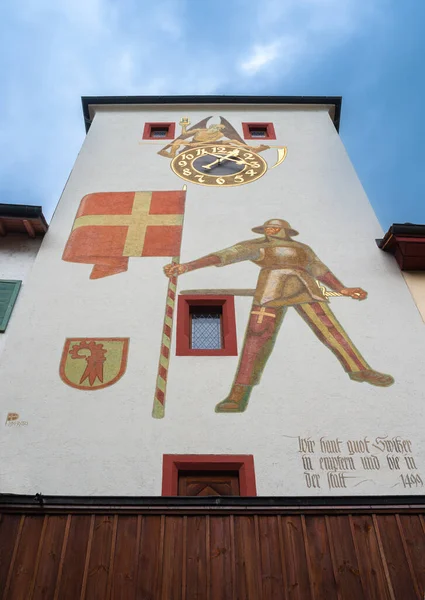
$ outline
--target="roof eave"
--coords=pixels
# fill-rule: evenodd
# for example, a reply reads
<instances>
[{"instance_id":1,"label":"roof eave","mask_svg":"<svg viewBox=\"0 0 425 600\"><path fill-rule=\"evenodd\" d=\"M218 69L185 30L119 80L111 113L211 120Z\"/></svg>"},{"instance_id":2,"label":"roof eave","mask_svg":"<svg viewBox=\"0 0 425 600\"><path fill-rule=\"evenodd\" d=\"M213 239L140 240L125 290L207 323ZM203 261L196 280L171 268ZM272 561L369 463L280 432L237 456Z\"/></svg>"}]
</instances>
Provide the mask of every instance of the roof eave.
<instances>
[{"instance_id":1,"label":"roof eave","mask_svg":"<svg viewBox=\"0 0 425 600\"><path fill-rule=\"evenodd\" d=\"M219 95L172 95L170 96L83 96L82 101L83 113L86 131L87 133L92 122L89 109L90 105L127 105L166 104L170 105L191 104L217 104L221 105L236 104L266 104L325 105L331 105L335 106L333 120L336 130L339 131L342 100L342 96L271 96Z\"/></svg>"},{"instance_id":2,"label":"roof eave","mask_svg":"<svg viewBox=\"0 0 425 600\"><path fill-rule=\"evenodd\" d=\"M25 234L32 238L44 236L48 229L48 225L42 211L42 206L9 204L0 204L0 236L3 237L10 233L15 234Z\"/></svg>"}]
</instances>

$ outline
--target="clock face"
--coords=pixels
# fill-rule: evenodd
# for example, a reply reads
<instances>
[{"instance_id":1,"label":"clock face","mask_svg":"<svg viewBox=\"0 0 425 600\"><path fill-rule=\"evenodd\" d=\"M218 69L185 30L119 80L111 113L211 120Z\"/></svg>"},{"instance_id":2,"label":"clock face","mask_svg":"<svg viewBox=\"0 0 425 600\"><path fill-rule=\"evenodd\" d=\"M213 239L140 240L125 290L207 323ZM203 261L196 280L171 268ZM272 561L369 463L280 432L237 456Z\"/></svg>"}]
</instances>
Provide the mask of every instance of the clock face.
<instances>
[{"instance_id":1,"label":"clock face","mask_svg":"<svg viewBox=\"0 0 425 600\"><path fill-rule=\"evenodd\" d=\"M241 185L257 180L267 171L267 162L258 154L248 151L241 146L205 144L199 147L192 148L177 155L171 162L171 168L178 176L187 181L207 186L219 186L223 187Z\"/></svg>"}]
</instances>

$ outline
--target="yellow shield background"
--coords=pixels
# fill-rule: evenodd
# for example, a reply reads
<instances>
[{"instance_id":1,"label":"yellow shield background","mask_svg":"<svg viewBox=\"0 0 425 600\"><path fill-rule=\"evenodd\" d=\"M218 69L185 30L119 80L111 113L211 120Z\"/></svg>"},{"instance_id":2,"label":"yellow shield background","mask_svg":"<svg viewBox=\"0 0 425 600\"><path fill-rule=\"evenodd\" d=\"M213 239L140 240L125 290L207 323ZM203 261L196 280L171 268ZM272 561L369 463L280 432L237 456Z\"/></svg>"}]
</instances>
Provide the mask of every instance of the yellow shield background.
<instances>
[{"instance_id":1,"label":"yellow shield background","mask_svg":"<svg viewBox=\"0 0 425 600\"><path fill-rule=\"evenodd\" d=\"M129 338L67 338L65 342L60 365L60 375L62 380L68 385L77 389L84 390L98 390L114 384L122 377L126 370L129 342ZM97 364L97 374L92 384L87 376L82 380L92 357L92 353L88 348L95 343L97 348L101 348L104 359L101 365ZM78 358L73 358L72 353L74 348L74 354L78 350Z\"/></svg>"}]
</instances>

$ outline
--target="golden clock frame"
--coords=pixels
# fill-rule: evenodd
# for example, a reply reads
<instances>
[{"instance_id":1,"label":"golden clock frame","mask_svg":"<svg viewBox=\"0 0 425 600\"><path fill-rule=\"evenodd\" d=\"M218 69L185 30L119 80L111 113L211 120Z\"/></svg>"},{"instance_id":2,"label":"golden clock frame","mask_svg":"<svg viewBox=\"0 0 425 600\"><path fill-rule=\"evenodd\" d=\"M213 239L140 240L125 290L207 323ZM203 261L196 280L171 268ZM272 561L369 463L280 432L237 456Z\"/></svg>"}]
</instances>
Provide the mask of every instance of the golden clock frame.
<instances>
[{"instance_id":1,"label":"golden clock frame","mask_svg":"<svg viewBox=\"0 0 425 600\"><path fill-rule=\"evenodd\" d=\"M176 155L171 162L171 168L175 174L185 181L207 187L219 187L223 188L241 186L258 180L268 171L268 165L265 159L258 154L241 146L226 144L217 143L204 144L191 148ZM238 149L242 153L249 154L251 158L247 159L243 157L248 167L255 168L260 168L260 172L255 176L253 176L248 180L226 183L226 178L232 178L241 177L246 170L241 171L233 175L213 176L199 171L193 167L193 163L196 159L205 154L205 152L200 153L196 157L196 151L204 151L208 154L210 152L213 156L218 152L218 148L223 149L219 151L230 153ZM189 164L183 166L177 164L180 162L186 162L187 154L194 156L188 160ZM252 167L247 160L260 163L260 167ZM184 170L190 168L193 172L189 174L184 174ZM199 181L200 177L209 178L205 181ZM217 182L221 179L225 180L221 183Z\"/></svg>"}]
</instances>

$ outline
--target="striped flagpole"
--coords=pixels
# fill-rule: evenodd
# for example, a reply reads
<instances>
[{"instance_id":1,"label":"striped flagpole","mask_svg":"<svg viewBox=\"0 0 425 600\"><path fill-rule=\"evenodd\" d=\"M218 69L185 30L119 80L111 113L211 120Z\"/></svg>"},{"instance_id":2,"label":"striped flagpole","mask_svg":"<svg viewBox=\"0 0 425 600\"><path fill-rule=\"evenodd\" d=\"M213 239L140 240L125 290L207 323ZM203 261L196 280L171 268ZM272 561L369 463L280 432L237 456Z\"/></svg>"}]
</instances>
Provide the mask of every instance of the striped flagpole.
<instances>
[{"instance_id":1,"label":"striped flagpole","mask_svg":"<svg viewBox=\"0 0 425 600\"><path fill-rule=\"evenodd\" d=\"M159 419L165 417L165 410L166 390L170 358L172 334L174 312L178 275L173 275L169 280L167 291L167 295L160 354L158 368L155 393L153 405L152 416ZM172 264L177 265L180 263L180 256L176 256L172 258ZM187 192L187 185L183 185L182 191Z\"/></svg>"},{"instance_id":2,"label":"striped flagpole","mask_svg":"<svg viewBox=\"0 0 425 600\"><path fill-rule=\"evenodd\" d=\"M155 393L152 414L153 418L163 418L165 414L165 407L166 391L168 372L170 357L174 309L178 276L175 275L169 278L165 314L161 344ZM180 261L180 256L172 257L172 264L178 265Z\"/></svg>"}]
</instances>

